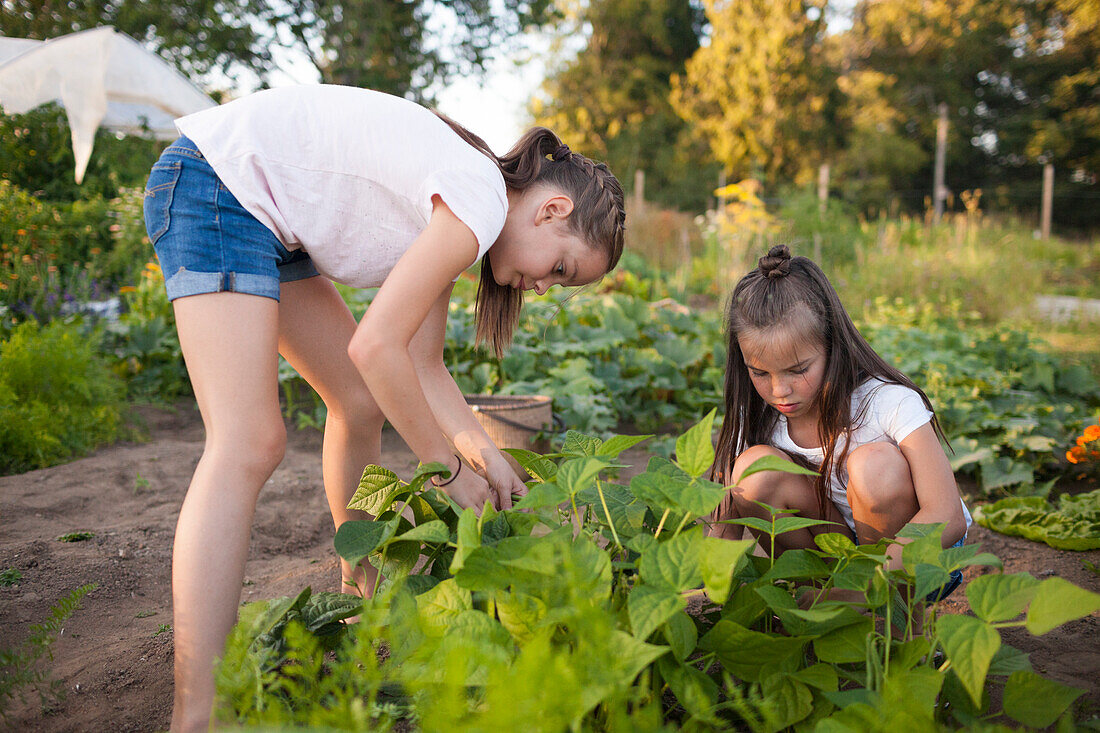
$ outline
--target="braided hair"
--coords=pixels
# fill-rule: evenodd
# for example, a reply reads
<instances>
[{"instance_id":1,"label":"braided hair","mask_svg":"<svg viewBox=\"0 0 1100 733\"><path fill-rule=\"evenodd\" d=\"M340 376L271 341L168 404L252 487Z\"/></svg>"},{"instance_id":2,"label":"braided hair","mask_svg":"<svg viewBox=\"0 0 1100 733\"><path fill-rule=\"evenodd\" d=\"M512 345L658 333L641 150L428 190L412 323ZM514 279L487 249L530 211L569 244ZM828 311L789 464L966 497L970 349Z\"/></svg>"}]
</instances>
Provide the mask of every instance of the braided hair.
<instances>
[{"instance_id":1,"label":"braided hair","mask_svg":"<svg viewBox=\"0 0 1100 733\"><path fill-rule=\"evenodd\" d=\"M572 198L574 206L567 222L571 230L590 246L608 255L608 272L617 265L623 251L625 227L625 200L622 186L605 163L594 161L569 149L552 131L544 127L531 128L503 157L497 157L480 137L440 113L436 112L462 139L498 164L508 190L523 191L537 185L545 185L560 190ZM521 291L495 283L489 257L482 260L476 307L477 343L489 342L499 357L510 342L522 308L523 297Z\"/></svg>"}]
</instances>

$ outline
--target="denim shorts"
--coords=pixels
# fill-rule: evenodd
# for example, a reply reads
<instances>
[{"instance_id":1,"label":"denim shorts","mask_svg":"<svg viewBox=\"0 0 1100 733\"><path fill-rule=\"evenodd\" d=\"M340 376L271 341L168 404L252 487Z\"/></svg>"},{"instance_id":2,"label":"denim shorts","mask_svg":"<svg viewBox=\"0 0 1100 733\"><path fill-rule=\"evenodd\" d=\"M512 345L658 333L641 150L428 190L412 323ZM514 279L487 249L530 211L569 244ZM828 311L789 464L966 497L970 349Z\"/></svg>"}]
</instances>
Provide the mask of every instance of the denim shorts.
<instances>
[{"instance_id":1,"label":"denim shorts","mask_svg":"<svg viewBox=\"0 0 1100 733\"><path fill-rule=\"evenodd\" d=\"M302 250L288 251L271 231L246 210L229 191L191 140L181 136L165 150L152 168L144 195L144 214L147 231L160 262L169 300L192 295L228 291L279 299L279 284L319 275L308 255Z\"/></svg>"},{"instance_id":2,"label":"denim shorts","mask_svg":"<svg viewBox=\"0 0 1100 733\"><path fill-rule=\"evenodd\" d=\"M951 572L949 581L939 589L929 593L926 597L926 602L931 603L943 600L949 596L961 583L963 579L962 570L956 570ZM952 545L952 547L962 547L965 541L965 536Z\"/></svg>"}]
</instances>

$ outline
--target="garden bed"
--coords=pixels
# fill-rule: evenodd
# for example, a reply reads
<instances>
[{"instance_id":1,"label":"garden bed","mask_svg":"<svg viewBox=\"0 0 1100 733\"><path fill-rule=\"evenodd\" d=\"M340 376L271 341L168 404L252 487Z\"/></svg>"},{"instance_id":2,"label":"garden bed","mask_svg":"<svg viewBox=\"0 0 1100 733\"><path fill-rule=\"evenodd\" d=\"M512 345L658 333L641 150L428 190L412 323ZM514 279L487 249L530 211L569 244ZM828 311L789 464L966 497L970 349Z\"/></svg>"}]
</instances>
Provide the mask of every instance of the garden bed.
<instances>
[{"instance_id":1,"label":"garden bed","mask_svg":"<svg viewBox=\"0 0 1100 733\"><path fill-rule=\"evenodd\" d=\"M168 726L172 702L172 646L170 594L171 541L187 481L202 451L203 431L193 404L184 400L175 412L149 408L142 411L153 439L143 444L119 444L72 463L0 479L0 569L15 568L23 575L16 585L0 586L0 649L14 646L29 634L28 625L46 620L50 607L68 592L87 583L99 584L64 626L47 669L66 691L66 698L44 714L35 698L28 698L2 726L34 731L161 730ZM308 584L315 590L337 590L338 573L332 543L333 533L320 480L320 433L289 429L287 456L266 487L257 511L242 598L250 601L295 594ZM1100 613L1034 638L1015 629L1006 631L1006 641L1030 653L1034 668L1045 677L1088 690L1085 703L1100 709ZM1100 578L1082 563L1100 564L1100 551L1068 552L974 527L969 538L1004 560L1006 572L1029 572L1040 579L1055 576L1100 592ZM416 461L394 433L384 435L382 463L407 477ZM947 602L951 611L966 610L965 585ZM94 532L90 539L68 543L56 538L72 532ZM644 454L624 455L625 463L644 464ZM985 568L972 568L968 580Z\"/></svg>"}]
</instances>

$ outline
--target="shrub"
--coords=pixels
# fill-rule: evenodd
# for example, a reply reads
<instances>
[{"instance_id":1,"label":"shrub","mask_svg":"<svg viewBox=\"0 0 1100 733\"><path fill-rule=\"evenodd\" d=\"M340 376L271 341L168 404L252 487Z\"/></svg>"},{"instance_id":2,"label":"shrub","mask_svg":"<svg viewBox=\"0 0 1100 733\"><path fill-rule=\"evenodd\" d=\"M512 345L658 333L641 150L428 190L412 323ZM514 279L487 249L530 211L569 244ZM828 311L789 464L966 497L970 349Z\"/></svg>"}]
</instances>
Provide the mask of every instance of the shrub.
<instances>
[{"instance_id":1,"label":"shrub","mask_svg":"<svg viewBox=\"0 0 1100 733\"><path fill-rule=\"evenodd\" d=\"M122 422L124 388L122 382L97 356L94 335L82 334L79 323L54 322L43 327L30 320L16 327L8 338L0 341L0 466L1 474L10 474L55 464L117 438Z\"/></svg>"}]
</instances>

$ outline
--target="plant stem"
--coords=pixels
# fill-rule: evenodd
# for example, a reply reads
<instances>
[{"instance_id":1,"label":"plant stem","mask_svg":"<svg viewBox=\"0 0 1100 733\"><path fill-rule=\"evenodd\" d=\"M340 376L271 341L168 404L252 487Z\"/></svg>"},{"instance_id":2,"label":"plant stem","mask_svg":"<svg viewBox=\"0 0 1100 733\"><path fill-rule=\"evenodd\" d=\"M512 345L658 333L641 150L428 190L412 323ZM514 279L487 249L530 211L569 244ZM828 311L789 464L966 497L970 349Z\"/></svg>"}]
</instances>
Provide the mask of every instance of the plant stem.
<instances>
[{"instance_id":1,"label":"plant stem","mask_svg":"<svg viewBox=\"0 0 1100 733\"><path fill-rule=\"evenodd\" d=\"M687 521L690 517L690 513L685 513L684 517L679 524L672 537L675 538L683 528Z\"/></svg>"},{"instance_id":2,"label":"plant stem","mask_svg":"<svg viewBox=\"0 0 1100 733\"><path fill-rule=\"evenodd\" d=\"M662 516L654 535L655 540L659 536L661 532L665 522L671 510L666 508Z\"/></svg>"},{"instance_id":3,"label":"plant stem","mask_svg":"<svg viewBox=\"0 0 1100 733\"><path fill-rule=\"evenodd\" d=\"M611 530L616 544L621 550L622 544L619 538L614 524L612 520L608 509L600 480L597 477L596 484L597 489L606 518Z\"/></svg>"}]
</instances>

